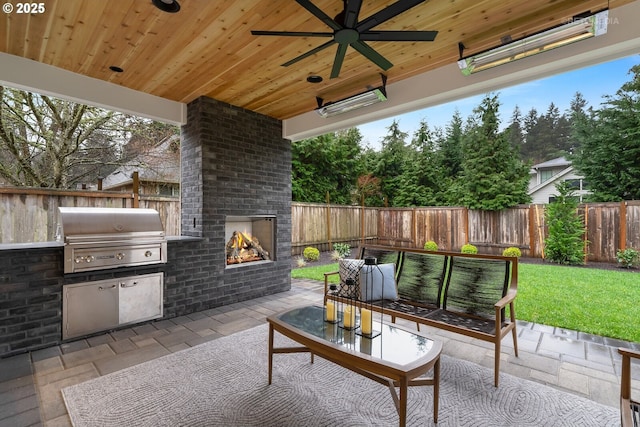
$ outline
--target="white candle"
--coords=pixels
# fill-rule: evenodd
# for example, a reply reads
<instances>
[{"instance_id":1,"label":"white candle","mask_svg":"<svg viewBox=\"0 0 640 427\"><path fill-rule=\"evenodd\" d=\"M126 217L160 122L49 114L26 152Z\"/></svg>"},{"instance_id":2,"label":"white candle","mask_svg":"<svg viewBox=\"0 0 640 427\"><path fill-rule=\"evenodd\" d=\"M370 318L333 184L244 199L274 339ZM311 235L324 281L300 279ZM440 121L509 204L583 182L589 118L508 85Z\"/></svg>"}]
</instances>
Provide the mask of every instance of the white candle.
<instances>
[{"instance_id":1,"label":"white candle","mask_svg":"<svg viewBox=\"0 0 640 427\"><path fill-rule=\"evenodd\" d=\"M346 328L350 328L354 327L355 321L355 311L352 306L348 305L344 308L343 319L344 327Z\"/></svg>"},{"instance_id":2,"label":"white candle","mask_svg":"<svg viewBox=\"0 0 640 427\"><path fill-rule=\"evenodd\" d=\"M361 310L361 327L362 333L367 335L371 335L372 331L372 314L371 310L363 308Z\"/></svg>"},{"instance_id":3,"label":"white candle","mask_svg":"<svg viewBox=\"0 0 640 427\"><path fill-rule=\"evenodd\" d=\"M326 319L327 321L334 322L336 318L336 311L337 307L333 301L327 301L326 310Z\"/></svg>"}]
</instances>

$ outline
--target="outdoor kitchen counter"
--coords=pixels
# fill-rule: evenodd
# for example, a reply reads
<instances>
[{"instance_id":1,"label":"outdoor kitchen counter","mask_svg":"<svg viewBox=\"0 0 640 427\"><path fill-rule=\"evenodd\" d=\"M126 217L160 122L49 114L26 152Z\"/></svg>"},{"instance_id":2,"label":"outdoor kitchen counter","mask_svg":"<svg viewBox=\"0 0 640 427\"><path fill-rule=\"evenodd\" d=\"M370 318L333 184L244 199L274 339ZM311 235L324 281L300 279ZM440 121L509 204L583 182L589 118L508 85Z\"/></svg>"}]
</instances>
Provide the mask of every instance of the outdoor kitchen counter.
<instances>
[{"instance_id":1,"label":"outdoor kitchen counter","mask_svg":"<svg viewBox=\"0 0 640 427\"><path fill-rule=\"evenodd\" d=\"M57 247L64 248L64 242L52 241L48 241L46 242L38 242L16 243L4 243L0 244L0 251L20 250L31 249L55 248ZM166 241L200 241L203 239L200 237L186 236L168 236Z\"/></svg>"},{"instance_id":2,"label":"outdoor kitchen counter","mask_svg":"<svg viewBox=\"0 0 640 427\"><path fill-rule=\"evenodd\" d=\"M6 243L0 244L0 251L17 250L32 249L53 248L57 247L64 248L64 242L51 241L46 242L42 242L20 243Z\"/></svg>"}]
</instances>

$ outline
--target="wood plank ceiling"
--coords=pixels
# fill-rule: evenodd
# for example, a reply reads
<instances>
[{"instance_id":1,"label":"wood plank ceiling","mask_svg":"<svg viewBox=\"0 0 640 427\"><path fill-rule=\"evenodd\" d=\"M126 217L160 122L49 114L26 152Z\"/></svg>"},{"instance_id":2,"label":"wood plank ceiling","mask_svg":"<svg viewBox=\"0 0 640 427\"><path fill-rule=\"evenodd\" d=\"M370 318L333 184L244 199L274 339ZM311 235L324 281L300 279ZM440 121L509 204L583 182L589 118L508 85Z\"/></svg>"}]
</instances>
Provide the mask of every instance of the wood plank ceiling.
<instances>
[{"instance_id":1,"label":"wood plank ceiling","mask_svg":"<svg viewBox=\"0 0 640 427\"><path fill-rule=\"evenodd\" d=\"M4 13L0 18L0 51L19 56L172 100L187 103L203 95L280 119L287 119L317 108L316 95L331 101L365 90L367 86L379 86L382 70L353 49L348 49L339 78L329 79L336 50L333 46L287 67L281 64L326 42L324 38L253 36L251 30L331 32L330 28L293 0L236 0L232 1L180 0L182 10L173 14L160 11L148 0L45 0L45 13L37 14ZM618 7L633 0L429 0L374 28L378 30L435 30L439 32L434 42L367 42L371 46L395 65L385 73L390 84L454 62L459 58L458 42L464 43L467 55L500 45L501 37L520 38L565 22L580 13ZM361 20L396 2L390 0L364 0L359 16ZM343 0L311 0L331 18L343 10ZM324 80L313 85L305 79L311 75L320 75ZM109 69L115 65L125 70L119 74Z\"/></svg>"}]
</instances>

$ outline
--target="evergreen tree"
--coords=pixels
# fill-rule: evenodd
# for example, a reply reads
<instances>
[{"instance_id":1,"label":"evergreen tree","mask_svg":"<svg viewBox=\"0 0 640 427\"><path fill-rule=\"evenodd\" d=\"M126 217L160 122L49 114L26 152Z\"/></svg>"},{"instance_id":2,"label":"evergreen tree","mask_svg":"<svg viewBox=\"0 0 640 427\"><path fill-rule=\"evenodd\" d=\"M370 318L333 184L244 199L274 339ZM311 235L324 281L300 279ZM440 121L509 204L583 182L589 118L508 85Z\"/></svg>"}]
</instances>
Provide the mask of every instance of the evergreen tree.
<instances>
[{"instance_id":1,"label":"evergreen tree","mask_svg":"<svg viewBox=\"0 0 640 427\"><path fill-rule=\"evenodd\" d=\"M580 146L580 141L576 136L574 122L584 120L587 118L587 107L588 103L580 92L576 92L570 103L570 106L568 114L568 119L570 131L567 140L567 146L565 151L569 154L569 158L575 153L579 152Z\"/></svg>"},{"instance_id":2,"label":"evergreen tree","mask_svg":"<svg viewBox=\"0 0 640 427\"><path fill-rule=\"evenodd\" d=\"M463 153L462 149L463 129L463 120L458 110L456 110L451 120L445 129L445 134L440 143L438 153L443 173L445 177L454 178L458 176L462 169L462 163Z\"/></svg>"},{"instance_id":3,"label":"evergreen tree","mask_svg":"<svg viewBox=\"0 0 640 427\"><path fill-rule=\"evenodd\" d=\"M524 132L522 122L523 121L522 114L520 109L516 104L512 115L510 124L508 128L509 130L508 137L509 135L509 141L511 145L517 153L520 153L521 148L524 144Z\"/></svg>"},{"instance_id":4,"label":"evergreen tree","mask_svg":"<svg viewBox=\"0 0 640 427\"><path fill-rule=\"evenodd\" d=\"M463 161L463 170L461 178L462 196L462 203L471 209L498 210L529 202L530 198L527 193L529 176L529 169L518 157L509 143L508 135L499 131L499 121L498 114L499 104L497 95L487 95L476 109L476 124L469 132L464 142L465 157Z\"/></svg>"},{"instance_id":5,"label":"evergreen tree","mask_svg":"<svg viewBox=\"0 0 640 427\"><path fill-rule=\"evenodd\" d=\"M545 213L545 217L548 228L548 236L545 240L545 254L547 259L560 264L570 264L575 265L584 263L583 253L584 241L583 243L584 228L583 223L578 213L578 199L575 194L566 181L560 181L556 186L557 194L554 201L548 205Z\"/></svg>"},{"instance_id":6,"label":"evergreen tree","mask_svg":"<svg viewBox=\"0 0 640 427\"><path fill-rule=\"evenodd\" d=\"M631 68L632 80L624 83L614 96L606 96L602 108L594 111L587 116L581 116L574 122L574 136L581 142L581 147L574 159L574 165L579 172L585 176L593 193L593 200L602 201L640 200L640 65L636 65Z\"/></svg>"},{"instance_id":7,"label":"evergreen tree","mask_svg":"<svg viewBox=\"0 0 640 427\"><path fill-rule=\"evenodd\" d=\"M403 169L406 163L407 149L405 141L409 134L400 130L398 122L395 119L388 128L388 134L383 138L382 147L374 175L381 180L381 189L386 205L391 206L396 206L394 199L399 192L402 184L400 177L403 173Z\"/></svg>"},{"instance_id":8,"label":"evergreen tree","mask_svg":"<svg viewBox=\"0 0 640 427\"><path fill-rule=\"evenodd\" d=\"M442 182L442 174L436 158L436 149L434 136L424 119L415 134L407 152L406 164L400 177L401 185L394 199L394 206L433 206L439 204L440 186Z\"/></svg>"},{"instance_id":9,"label":"evergreen tree","mask_svg":"<svg viewBox=\"0 0 640 427\"><path fill-rule=\"evenodd\" d=\"M349 130L324 135L292 143L292 195L294 201L322 203L326 201L326 194L329 192L331 202L339 204L350 204L356 181L362 169L360 159L361 148L360 147L361 135L357 127Z\"/></svg>"},{"instance_id":10,"label":"evergreen tree","mask_svg":"<svg viewBox=\"0 0 640 427\"><path fill-rule=\"evenodd\" d=\"M532 108L523 119L524 137L520 151L521 160L529 160L533 163L540 163L539 159L543 157L537 153L536 138L536 129L538 121L538 113L536 109Z\"/></svg>"},{"instance_id":11,"label":"evergreen tree","mask_svg":"<svg viewBox=\"0 0 640 427\"><path fill-rule=\"evenodd\" d=\"M445 128L445 134L438 143L439 149L437 153L437 158L440 165L442 176L440 201L442 205L446 205L453 206L461 204L462 194L459 181L459 177L462 172L463 154L463 140L466 132L463 126L463 120L458 110L456 110L451 120Z\"/></svg>"}]
</instances>

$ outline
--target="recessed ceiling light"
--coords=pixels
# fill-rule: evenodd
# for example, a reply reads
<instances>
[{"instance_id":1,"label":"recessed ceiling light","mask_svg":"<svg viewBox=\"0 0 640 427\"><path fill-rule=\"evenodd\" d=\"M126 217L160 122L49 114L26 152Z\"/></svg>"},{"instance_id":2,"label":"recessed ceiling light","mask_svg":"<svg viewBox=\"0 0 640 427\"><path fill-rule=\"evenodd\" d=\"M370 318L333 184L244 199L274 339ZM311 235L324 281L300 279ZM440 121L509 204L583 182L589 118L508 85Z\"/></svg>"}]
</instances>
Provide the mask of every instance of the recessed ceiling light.
<instances>
[{"instance_id":1,"label":"recessed ceiling light","mask_svg":"<svg viewBox=\"0 0 640 427\"><path fill-rule=\"evenodd\" d=\"M153 5L165 12L171 13L175 13L179 11L180 10L180 6L177 0L152 0Z\"/></svg>"},{"instance_id":2,"label":"recessed ceiling light","mask_svg":"<svg viewBox=\"0 0 640 427\"><path fill-rule=\"evenodd\" d=\"M319 83L323 81L323 79L321 76L315 75L309 75L306 80L310 83Z\"/></svg>"},{"instance_id":3,"label":"recessed ceiling light","mask_svg":"<svg viewBox=\"0 0 640 427\"><path fill-rule=\"evenodd\" d=\"M115 66L110 66L109 68L110 70L118 73L122 73L124 71L121 67Z\"/></svg>"}]
</instances>

